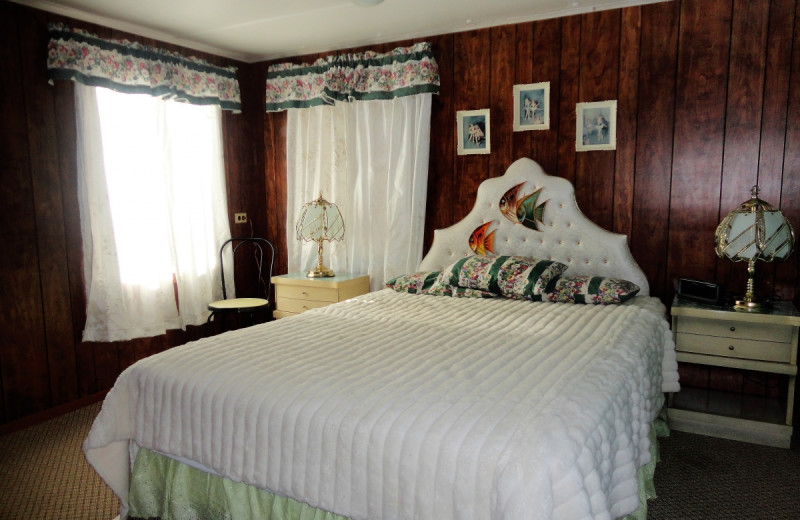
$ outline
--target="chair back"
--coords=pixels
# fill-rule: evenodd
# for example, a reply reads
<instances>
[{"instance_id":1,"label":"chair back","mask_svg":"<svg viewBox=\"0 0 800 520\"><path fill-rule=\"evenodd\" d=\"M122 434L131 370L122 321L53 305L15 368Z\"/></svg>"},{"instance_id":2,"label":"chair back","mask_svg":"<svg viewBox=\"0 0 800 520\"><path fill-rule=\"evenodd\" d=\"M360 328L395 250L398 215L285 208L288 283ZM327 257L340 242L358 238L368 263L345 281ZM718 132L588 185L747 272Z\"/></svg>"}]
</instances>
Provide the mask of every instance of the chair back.
<instances>
[{"instance_id":1,"label":"chair back","mask_svg":"<svg viewBox=\"0 0 800 520\"><path fill-rule=\"evenodd\" d=\"M258 298L263 286L266 301L271 301L271 282L275 252L273 245L266 239L258 237L236 237L225 241L220 248L219 255L221 283L222 283L223 299L227 299L227 292L225 278L223 259L224 248L230 245L232 249L232 257L235 264L236 253L240 246L251 243L257 268L257 275L255 281L255 291L254 295ZM264 270L264 249L268 247L268 267L266 279L263 278ZM250 248L245 248L245 250L250 250Z\"/></svg>"}]
</instances>

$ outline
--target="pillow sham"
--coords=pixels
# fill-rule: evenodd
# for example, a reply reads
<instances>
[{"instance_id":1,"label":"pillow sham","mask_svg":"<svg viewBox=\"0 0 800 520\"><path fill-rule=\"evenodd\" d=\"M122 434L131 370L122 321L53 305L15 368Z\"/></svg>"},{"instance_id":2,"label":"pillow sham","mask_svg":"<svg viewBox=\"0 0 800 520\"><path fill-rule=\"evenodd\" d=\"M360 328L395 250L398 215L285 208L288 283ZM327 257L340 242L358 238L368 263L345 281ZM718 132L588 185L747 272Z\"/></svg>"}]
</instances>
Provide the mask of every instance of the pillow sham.
<instances>
[{"instance_id":1,"label":"pillow sham","mask_svg":"<svg viewBox=\"0 0 800 520\"><path fill-rule=\"evenodd\" d=\"M567 269L566 265L556 261L514 256L473 255L459 260L442 270L439 280L442 284L486 291L509 298L520 299L541 300L543 291L551 280L557 277Z\"/></svg>"},{"instance_id":2,"label":"pillow sham","mask_svg":"<svg viewBox=\"0 0 800 520\"><path fill-rule=\"evenodd\" d=\"M447 285L438 281L441 271L432 271L430 272L420 272L402 275L394 278L386 282L385 286L399 292L404 292L412 294L423 294L441 296L462 297L492 298L498 296L490 292L473 289Z\"/></svg>"},{"instance_id":3,"label":"pillow sham","mask_svg":"<svg viewBox=\"0 0 800 520\"><path fill-rule=\"evenodd\" d=\"M636 295L640 289L637 285L626 280L600 277L584 276L561 276L552 280L545 289L543 298L552 302L593 304L617 304L622 303Z\"/></svg>"},{"instance_id":4,"label":"pillow sham","mask_svg":"<svg viewBox=\"0 0 800 520\"><path fill-rule=\"evenodd\" d=\"M398 292L405 292L415 294L429 289L436 281L440 274L440 271L431 271L429 272L420 272L402 275L385 282L385 287L393 289Z\"/></svg>"},{"instance_id":5,"label":"pillow sham","mask_svg":"<svg viewBox=\"0 0 800 520\"><path fill-rule=\"evenodd\" d=\"M491 292L482 290L448 285L438 280L428 290L422 293L423 294L457 297L478 298L495 298L499 296Z\"/></svg>"}]
</instances>

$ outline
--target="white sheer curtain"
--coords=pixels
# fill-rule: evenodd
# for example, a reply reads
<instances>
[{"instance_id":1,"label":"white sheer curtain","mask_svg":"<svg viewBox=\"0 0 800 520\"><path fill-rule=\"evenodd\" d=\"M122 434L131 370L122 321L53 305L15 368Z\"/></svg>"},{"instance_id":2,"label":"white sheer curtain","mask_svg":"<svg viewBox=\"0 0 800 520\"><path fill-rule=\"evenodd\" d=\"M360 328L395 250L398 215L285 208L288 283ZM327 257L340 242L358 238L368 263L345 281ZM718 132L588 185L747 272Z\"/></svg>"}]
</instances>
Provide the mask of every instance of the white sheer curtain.
<instances>
[{"instance_id":1,"label":"white sheer curtain","mask_svg":"<svg viewBox=\"0 0 800 520\"><path fill-rule=\"evenodd\" d=\"M75 83L78 139L78 174L87 304L87 320L83 335L84 341L115 341L163 334L166 330L201 324L206 320L208 302L221 298L218 258L218 248L229 236L222 144L220 107L191 105L163 100L146 95L125 94Z\"/></svg>"},{"instance_id":2,"label":"white sheer curtain","mask_svg":"<svg viewBox=\"0 0 800 520\"><path fill-rule=\"evenodd\" d=\"M316 244L297 241L295 230L296 219L303 204L322 194L328 201L336 203L344 214L346 230L344 242L325 243L325 263L336 272L364 273L371 275L371 290L377 290L391 277L415 271L422 255L430 134L431 94L420 94L388 100L360 101L301 109L289 109L287 120L287 225L288 268L290 272L307 271L317 264Z\"/></svg>"}]
</instances>

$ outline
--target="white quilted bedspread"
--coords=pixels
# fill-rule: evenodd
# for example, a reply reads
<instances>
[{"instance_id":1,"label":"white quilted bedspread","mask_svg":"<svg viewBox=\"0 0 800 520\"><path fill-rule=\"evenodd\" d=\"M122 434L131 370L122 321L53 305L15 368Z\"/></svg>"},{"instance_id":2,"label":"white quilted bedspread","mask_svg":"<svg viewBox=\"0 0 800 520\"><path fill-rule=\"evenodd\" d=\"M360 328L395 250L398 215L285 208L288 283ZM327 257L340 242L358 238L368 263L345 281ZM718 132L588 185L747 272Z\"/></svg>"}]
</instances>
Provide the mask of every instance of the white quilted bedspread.
<instances>
[{"instance_id":1,"label":"white quilted bedspread","mask_svg":"<svg viewBox=\"0 0 800 520\"><path fill-rule=\"evenodd\" d=\"M124 371L108 395L84 446L88 459L126 504L130 443L191 460L220 474L356 519L384 520L615 518L638 508L636 470L649 461L648 428L663 403L663 391L678 391L677 364L663 305L656 298L638 297L620 306L577 305L408 295L385 290L301 315L191 343L143 360Z\"/></svg>"}]
</instances>

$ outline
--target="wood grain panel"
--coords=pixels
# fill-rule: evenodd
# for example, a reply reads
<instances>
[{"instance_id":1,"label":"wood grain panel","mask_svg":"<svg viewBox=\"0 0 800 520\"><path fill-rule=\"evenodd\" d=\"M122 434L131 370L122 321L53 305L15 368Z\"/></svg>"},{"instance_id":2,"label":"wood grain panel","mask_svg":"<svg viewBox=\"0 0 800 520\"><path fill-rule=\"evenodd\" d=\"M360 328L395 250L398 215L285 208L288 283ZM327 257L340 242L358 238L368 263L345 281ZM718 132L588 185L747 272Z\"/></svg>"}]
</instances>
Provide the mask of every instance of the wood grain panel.
<instances>
[{"instance_id":1,"label":"wood grain panel","mask_svg":"<svg viewBox=\"0 0 800 520\"><path fill-rule=\"evenodd\" d=\"M619 72L618 89L617 126L616 130L617 148L613 184L614 188L613 193L612 231L630 236L632 229L634 194L634 176L636 153L636 135L637 129L639 65L640 61L641 8L631 8L621 11Z\"/></svg>"},{"instance_id":2,"label":"wood grain panel","mask_svg":"<svg viewBox=\"0 0 800 520\"><path fill-rule=\"evenodd\" d=\"M579 101L586 102L613 100L617 99L619 74L620 19L621 10L609 10L582 16L580 53ZM614 175L616 155L615 151L590 151L577 153L575 185L576 197L582 210L589 218L602 227L609 230L613 227ZM576 125L583 126L584 121L576 121Z\"/></svg>"},{"instance_id":3,"label":"wood grain panel","mask_svg":"<svg viewBox=\"0 0 800 520\"><path fill-rule=\"evenodd\" d=\"M78 396L87 396L99 392L94 374L94 350L82 342L82 331L86 318L85 309L86 303L84 291L83 264L82 248L78 246L82 241L78 200L77 166L76 161L76 146L77 138L75 124L74 95L73 84L71 82L62 88L54 89L55 120L58 145L58 164L61 188L65 243L70 245L66 252L66 258L69 281L70 310L69 315L72 321L72 343L75 347L75 358Z\"/></svg>"},{"instance_id":4,"label":"wood grain panel","mask_svg":"<svg viewBox=\"0 0 800 520\"><path fill-rule=\"evenodd\" d=\"M241 151L237 143L244 139L243 128L237 123L242 119L240 115L226 113L222 116L223 150L225 158L227 201L228 217L231 237L243 237L256 236L254 223L261 219L251 209L247 183L247 179L243 174L248 169L242 163ZM252 273L252 262L248 262L248 255L237 254L233 259L233 265L223 265L227 273L232 269L234 274L234 284L242 289L236 292L237 296L246 297L258 297L253 293L252 282L256 275ZM248 223L234 223L234 215L237 211L247 213L248 217Z\"/></svg>"},{"instance_id":5,"label":"wood grain panel","mask_svg":"<svg viewBox=\"0 0 800 520\"><path fill-rule=\"evenodd\" d=\"M638 98L633 218L630 241L632 253L647 275L652 294L659 296L666 301L671 296L667 288L667 255L669 220L670 192L672 169L673 130L677 60L679 4L668 2L642 6L642 19L639 78L640 89Z\"/></svg>"},{"instance_id":6,"label":"wood grain panel","mask_svg":"<svg viewBox=\"0 0 800 520\"><path fill-rule=\"evenodd\" d=\"M575 184L576 178L576 154L575 149L576 127L576 104L579 100L579 88L581 32L581 16L572 16L561 19L561 50L560 73L558 85L551 85L551 92L557 88L558 92L558 110L559 114L558 139L558 171L552 173L564 178Z\"/></svg>"},{"instance_id":7,"label":"wood grain panel","mask_svg":"<svg viewBox=\"0 0 800 520\"><path fill-rule=\"evenodd\" d=\"M258 149L250 149L240 146L239 156L242 163L247 170L250 187L250 199L248 203L248 215L251 211L255 218L253 226L256 236L262 236L274 243L275 239L278 234L277 223L277 218L267 198L267 188L266 181L262 182L256 172L265 172L265 155ZM230 114L231 119L238 120L244 134L255 143L262 144L265 133L264 127L265 121L263 114L265 102L265 91L264 87L265 77L262 73L262 68L256 65L244 64L239 67L238 74L242 97L242 114Z\"/></svg>"},{"instance_id":8,"label":"wood grain panel","mask_svg":"<svg viewBox=\"0 0 800 520\"><path fill-rule=\"evenodd\" d=\"M695 365L680 363L679 366L679 379L682 386L702 388L707 388L709 385L710 369L711 367L703 365Z\"/></svg>"},{"instance_id":9,"label":"wood grain panel","mask_svg":"<svg viewBox=\"0 0 800 520\"><path fill-rule=\"evenodd\" d=\"M95 368L94 376L96 380L98 388L111 388L121 372L120 358L125 359L124 350L126 347L126 342L119 342L111 348L108 344L95 342L87 342L92 348L94 352Z\"/></svg>"},{"instance_id":10,"label":"wood grain panel","mask_svg":"<svg viewBox=\"0 0 800 520\"><path fill-rule=\"evenodd\" d=\"M285 223L296 216L287 216L286 207L287 194L285 141L286 137L286 113L273 113L267 115L265 130L267 134L265 162L268 168L273 168L273 174L267 177L268 210L271 217L275 222L274 244L276 248L276 262L274 272L278 274L286 274L288 262L287 251L287 241Z\"/></svg>"},{"instance_id":11,"label":"wood grain panel","mask_svg":"<svg viewBox=\"0 0 800 520\"><path fill-rule=\"evenodd\" d=\"M533 52L533 74L528 83L550 82L550 126L549 130L525 132L531 134L531 146L529 154L520 154L519 157L527 156L538 162L547 173L558 175L559 127L561 119L559 82L561 63L561 24L557 18L535 22L533 26L534 47Z\"/></svg>"},{"instance_id":12,"label":"wood grain panel","mask_svg":"<svg viewBox=\"0 0 800 520\"><path fill-rule=\"evenodd\" d=\"M0 53L0 73L4 79L0 105L3 116L0 122L4 138L0 142L2 152L0 192L3 202L0 206L0 225L4 254L0 255L0 295L4 310L0 315L0 372L2 379L4 403L4 421L16 419L34 411L49 407L51 401L46 342L42 309L41 282L35 217L34 190L31 177L31 153L28 132L26 103L35 102L29 97L26 101L21 48L21 32L17 27L19 12L25 10L14 4L3 3L0 7L0 26L3 38Z\"/></svg>"},{"instance_id":13,"label":"wood grain panel","mask_svg":"<svg viewBox=\"0 0 800 520\"><path fill-rule=\"evenodd\" d=\"M490 56L490 29L481 30L456 34L454 38L454 48L459 50L454 55L454 86L453 90L455 111L484 109L489 108L490 78L486 71L490 70L491 63ZM461 155L455 157L455 174L453 190L454 195L449 202L453 207L452 218L457 221L466 216L474 203L478 186L489 174L489 155ZM490 115L490 130L492 142L494 142L494 122ZM499 131L497 135L498 140L505 138ZM455 116L452 122L455 126Z\"/></svg>"},{"instance_id":14,"label":"wood grain panel","mask_svg":"<svg viewBox=\"0 0 800 520\"><path fill-rule=\"evenodd\" d=\"M512 162L516 159L513 152L514 145L513 138L513 105L514 65L515 61L508 58L515 55L516 32L515 26L507 25L490 29L489 33L491 46L489 76L491 80L488 86L490 115L491 121L491 153L489 157L489 177L501 176Z\"/></svg>"},{"instance_id":15,"label":"wood grain panel","mask_svg":"<svg viewBox=\"0 0 800 520\"><path fill-rule=\"evenodd\" d=\"M743 382L743 371L722 367L714 367L709 372L709 388L715 390L737 392L741 391Z\"/></svg>"},{"instance_id":16,"label":"wood grain panel","mask_svg":"<svg viewBox=\"0 0 800 520\"><path fill-rule=\"evenodd\" d=\"M792 87L789 92L786 138L786 143L784 155L782 192L780 207L794 227L796 238L800 237L800 90L796 84L800 74L800 26L800 8L795 4L794 33L791 69ZM794 254L784 262L777 262L775 276L775 297L786 300L792 300L796 306L800 306L800 243L796 243Z\"/></svg>"},{"instance_id":17,"label":"wood grain panel","mask_svg":"<svg viewBox=\"0 0 800 520\"><path fill-rule=\"evenodd\" d=\"M527 84L539 82L539 80L534 80L534 24L532 23L516 25L514 50L511 54L514 58L514 84ZM523 157L529 157L538 161L536 154L532 152L532 137L533 131L514 131L512 135L513 146L512 155L513 160ZM510 112L510 122L513 128L514 122L520 115ZM511 103L513 108L514 99L512 95ZM537 70L537 74L541 72Z\"/></svg>"},{"instance_id":18,"label":"wood grain panel","mask_svg":"<svg viewBox=\"0 0 800 520\"><path fill-rule=\"evenodd\" d=\"M780 193L783 168L783 157L786 133L787 111L792 65L792 39L795 28L795 0L773 0L769 3L768 26L764 68L765 72L763 92L763 110L760 133L760 147L758 159L758 180L760 188L764 194L777 201Z\"/></svg>"},{"instance_id":19,"label":"wood grain panel","mask_svg":"<svg viewBox=\"0 0 800 520\"><path fill-rule=\"evenodd\" d=\"M719 216L718 202L720 194L724 133L726 89L728 78L728 58L730 50L731 2L726 0L686 0L681 3L682 10L680 24L678 73L676 93L675 130L670 208L669 247L674 253L669 255L668 274L670 278L685 277L714 280L716 256L713 251L713 238Z\"/></svg>"},{"instance_id":20,"label":"wood grain panel","mask_svg":"<svg viewBox=\"0 0 800 520\"><path fill-rule=\"evenodd\" d=\"M51 406L74 400L78 398L76 364L70 308L70 291L62 200L61 178L59 174L59 154L57 145L53 93L54 89L47 83L46 71L40 60L47 52L47 40L38 37L35 27L47 24L46 14L38 11L20 11L23 75L26 98L36 101L26 103L33 195L35 221L41 283L40 287L43 313L47 317L44 326L51 390Z\"/></svg>"},{"instance_id":21,"label":"wood grain panel","mask_svg":"<svg viewBox=\"0 0 800 520\"><path fill-rule=\"evenodd\" d=\"M800 233L800 219L796 211L797 201L787 200L785 194L791 198L790 185L784 185L784 177L796 179L799 169L795 167L784 168L784 155L787 127L787 116L791 79L799 76L792 76L792 58L798 54L792 51L793 45L792 37L796 30L795 18L796 4L795 0L773 0L770 5L765 73L763 109L760 146L758 182L761 189L771 197L781 193L780 198L765 199L774 205L779 205L785 211L795 208L794 217L790 216L796 233ZM796 253L788 262L760 266L761 280L773 282L775 298L785 300L799 297L793 287L800 285L797 274L800 269L800 254ZM799 48L795 39L794 50ZM793 90L796 95L796 85Z\"/></svg>"},{"instance_id":22,"label":"wood grain panel","mask_svg":"<svg viewBox=\"0 0 800 520\"><path fill-rule=\"evenodd\" d=\"M24 114L14 110L22 90L21 82L15 81L11 78L19 78L21 71L18 51L19 41L13 5L5 1L0 6L0 74L2 78L0 85L0 111L7 116L0 119L0 130L4 139L0 139L0 157L5 158L0 164L0 197L3 202L0 206L0 242L4 244L15 244L12 240L13 226L15 221L14 210L26 209L16 199L15 184L20 182L20 176L17 171L21 162L18 157L14 163L14 155L20 148L24 135L21 131L24 127L18 126L24 123ZM0 420L7 421L8 393L14 390L15 381L7 380L9 368L14 351L14 338L4 333L0 337L0 387L3 397L0 401ZM9 285L15 273L14 264L18 261L15 256L5 254L0 257L0 298L3 303L11 303L17 296L13 293L14 285ZM0 330L5 331L17 326L11 319L10 313L1 313L0 318Z\"/></svg>"},{"instance_id":23,"label":"wood grain panel","mask_svg":"<svg viewBox=\"0 0 800 520\"><path fill-rule=\"evenodd\" d=\"M451 201L454 187L454 160L456 155L454 98L452 94L456 81L454 69L454 35L442 35L430 39L433 52L439 68L440 76L440 94L433 96L431 115L431 141L428 177L428 190L426 206L426 223L437 223L426 226L423 249L427 250L432 242L434 229L447 226L454 221Z\"/></svg>"},{"instance_id":24,"label":"wood grain panel","mask_svg":"<svg viewBox=\"0 0 800 520\"><path fill-rule=\"evenodd\" d=\"M769 0L735 0L734 4L731 34L731 45L725 121L725 134L720 209L720 219L730 211L749 198L751 187L758 182L759 149L761 136L762 103L752 103L763 98L767 30L769 19ZM743 290L746 283L746 266L717 258L716 277L728 287ZM773 193L761 192L764 200L778 200L779 189ZM767 291L772 292L772 277L762 277L762 282L769 282Z\"/></svg>"}]
</instances>

